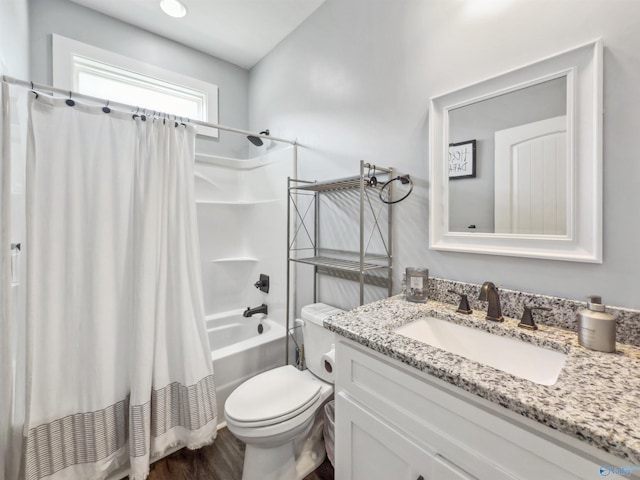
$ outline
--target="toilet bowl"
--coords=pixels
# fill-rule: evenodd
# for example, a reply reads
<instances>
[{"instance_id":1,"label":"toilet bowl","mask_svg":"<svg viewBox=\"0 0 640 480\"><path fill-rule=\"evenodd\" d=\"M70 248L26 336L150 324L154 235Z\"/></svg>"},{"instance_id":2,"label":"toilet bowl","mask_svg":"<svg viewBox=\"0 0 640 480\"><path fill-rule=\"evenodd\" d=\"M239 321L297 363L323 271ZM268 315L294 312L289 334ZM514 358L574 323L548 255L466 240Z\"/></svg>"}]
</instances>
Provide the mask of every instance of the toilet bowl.
<instances>
[{"instance_id":1,"label":"toilet bowl","mask_svg":"<svg viewBox=\"0 0 640 480\"><path fill-rule=\"evenodd\" d=\"M329 305L317 303L303 307L302 312L304 347L308 369L302 371L291 365L282 366L257 375L243 383L230 395L225 404L225 417L229 431L246 445L242 480L300 480L316 468L324 460L325 452L322 437L322 407L333 395L334 372L332 367L325 362L327 354L332 355L335 341L334 334L323 327L322 322L325 317L342 311Z\"/></svg>"}]
</instances>

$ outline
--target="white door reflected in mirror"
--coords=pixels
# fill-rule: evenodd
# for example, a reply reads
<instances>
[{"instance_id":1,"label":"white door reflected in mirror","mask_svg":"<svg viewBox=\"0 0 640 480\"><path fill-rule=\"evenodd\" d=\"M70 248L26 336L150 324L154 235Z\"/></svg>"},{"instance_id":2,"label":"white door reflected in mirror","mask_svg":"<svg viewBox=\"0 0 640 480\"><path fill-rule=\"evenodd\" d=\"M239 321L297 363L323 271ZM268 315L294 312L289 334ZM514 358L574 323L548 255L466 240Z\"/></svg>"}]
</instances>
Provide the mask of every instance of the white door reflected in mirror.
<instances>
[{"instance_id":1,"label":"white door reflected in mirror","mask_svg":"<svg viewBox=\"0 0 640 480\"><path fill-rule=\"evenodd\" d=\"M569 172L570 165L567 160L566 116L560 116L495 132L495 233L557 235L567 235L567 206L571 191Z\"/></svg>"}]
</instances>

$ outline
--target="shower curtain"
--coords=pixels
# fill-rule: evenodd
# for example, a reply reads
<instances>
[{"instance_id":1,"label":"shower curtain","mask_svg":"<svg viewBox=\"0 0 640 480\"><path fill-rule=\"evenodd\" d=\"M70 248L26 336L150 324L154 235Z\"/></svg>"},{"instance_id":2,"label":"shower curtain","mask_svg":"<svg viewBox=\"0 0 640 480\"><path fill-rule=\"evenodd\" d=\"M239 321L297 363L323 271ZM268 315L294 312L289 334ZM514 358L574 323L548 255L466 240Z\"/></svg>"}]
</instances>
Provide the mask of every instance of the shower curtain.
<instances>
[{"instance_id":1,"label":"shower curtain","mask_svg":"<svg viewBox=\"0 0 640 480\"><path fill-rule=\"evenodd\" d=\"M205 330L193 181L195 129L175 122L138 116L79 103L69 106L64 99L30 94L26 194L26 417L24 421L23 464L25 479L102 479L129 459L132 479L146 479L150 459L177 445L196 448L212 442L216 434L216 399L209 348Z\"/></svg>"},{"instance_id":2,"label":"shower curtain","mask_svg":"<svg viewBox=\"0 0 640 480\"><path fill-rule=\"evenodd\" d=\"M1 92L2 110L2 115L0 115L0 158L3 162L0 166L0 368L0 467L0 476L5 479L11 472L9 451L11 444L10 439L12 435L11 425L12 419L13 376L12 333L12 323L10 317L10 180L11 172L9 158L9 141L8 106L9 97L8 86L3 83Z\"/></svg>"}]
</instances>

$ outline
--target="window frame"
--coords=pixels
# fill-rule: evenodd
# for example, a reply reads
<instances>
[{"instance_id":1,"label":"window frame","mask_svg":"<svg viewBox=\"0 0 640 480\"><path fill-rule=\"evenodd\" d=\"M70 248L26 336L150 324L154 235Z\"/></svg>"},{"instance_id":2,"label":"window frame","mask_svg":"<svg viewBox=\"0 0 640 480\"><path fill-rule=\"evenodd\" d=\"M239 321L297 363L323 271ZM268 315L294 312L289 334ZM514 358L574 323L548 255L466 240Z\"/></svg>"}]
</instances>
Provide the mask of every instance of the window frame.
<instances>
[{"instance_id":1,"label":"window frame","mask_svg":"<svg viewBox=\"0 0 640 480\"><path fill-rule=\"evenodd\" d=\"M210 123L218 124L218 86L201 80L155 66L56 34L52 34L53 87L79 92L77 82L78 72L83 71L91 64L95 70L101 70L107 75L110 71L122 79L128 76L132 85L148 84L152 90L165 87L172 91L207 99L202 105L202 109L206 114L206 118L195 119ZM196 124L197 134L215 138L219 138L219 129ZM117 98L112 101L117 102Z\"/></svg>"}]
</instances>

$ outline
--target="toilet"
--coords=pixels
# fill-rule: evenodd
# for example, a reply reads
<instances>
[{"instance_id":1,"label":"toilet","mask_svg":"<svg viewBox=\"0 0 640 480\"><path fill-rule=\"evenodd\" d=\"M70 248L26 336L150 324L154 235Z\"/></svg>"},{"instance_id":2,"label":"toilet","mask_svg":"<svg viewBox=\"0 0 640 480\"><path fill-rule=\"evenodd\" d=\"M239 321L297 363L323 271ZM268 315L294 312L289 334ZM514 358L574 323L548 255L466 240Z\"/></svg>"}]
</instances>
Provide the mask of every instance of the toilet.
<instances>
[{"instance_id":1,"label":"toilet","mask_svg":"<svg viewBox=\"0 0 640 480\"><path fill-rule=\"evenodd\" d=\"M308 369L302 371L291 365L282 366L257 375L246 381L233 391L226 401L224 409L228 430L246 445L242 480L300 480L318 467L324 461L325 453L322 435L323 406L332 396L334 391L333 352L336 335L323 327L323 319L343 311L320 302L302 307L302 327L305 358Z\"/></svg>"}]
</instances>

